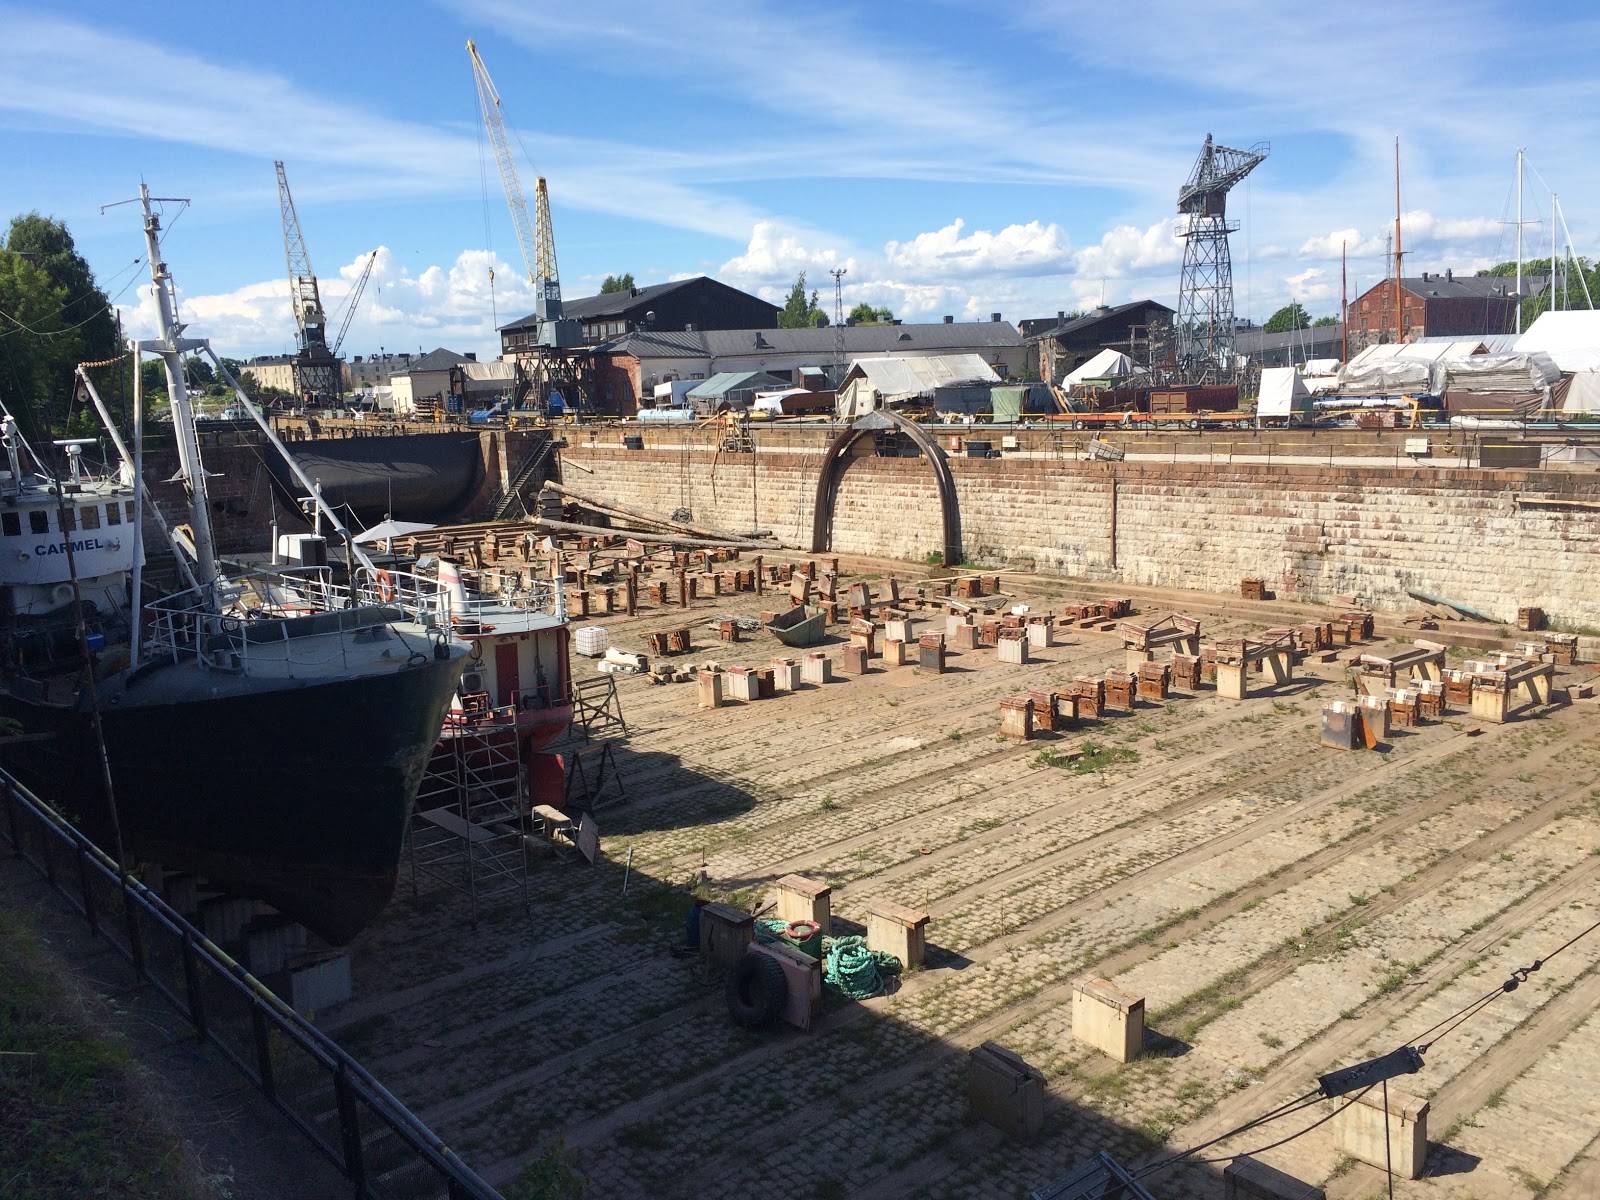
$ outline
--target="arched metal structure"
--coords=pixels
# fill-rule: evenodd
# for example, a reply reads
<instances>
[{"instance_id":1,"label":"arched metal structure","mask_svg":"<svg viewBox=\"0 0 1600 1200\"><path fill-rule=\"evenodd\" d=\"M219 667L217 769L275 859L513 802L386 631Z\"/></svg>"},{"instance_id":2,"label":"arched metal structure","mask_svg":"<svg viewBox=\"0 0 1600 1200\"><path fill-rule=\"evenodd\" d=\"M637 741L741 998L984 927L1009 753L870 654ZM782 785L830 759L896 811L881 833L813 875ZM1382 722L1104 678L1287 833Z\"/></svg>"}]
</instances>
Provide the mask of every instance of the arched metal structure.
<instances>
[{"instance_id":1,"label":"arched metal structure","mask_svg":"<svg viewBox=\"0 0 1600 1200\"><path fill-rule=\"evenodd\" d=\"M879 409L864 415L836 437L828 447L818 480L814 508L811 553L831 551L834 510L840 483L851 456L851 449L860 440L888 431L904 434L917 446L934 472L941 507L944 563L950 566L962 560L960 516L953 475L944 452L924 427L892 411Z\"/></svg>"}]
</instances>

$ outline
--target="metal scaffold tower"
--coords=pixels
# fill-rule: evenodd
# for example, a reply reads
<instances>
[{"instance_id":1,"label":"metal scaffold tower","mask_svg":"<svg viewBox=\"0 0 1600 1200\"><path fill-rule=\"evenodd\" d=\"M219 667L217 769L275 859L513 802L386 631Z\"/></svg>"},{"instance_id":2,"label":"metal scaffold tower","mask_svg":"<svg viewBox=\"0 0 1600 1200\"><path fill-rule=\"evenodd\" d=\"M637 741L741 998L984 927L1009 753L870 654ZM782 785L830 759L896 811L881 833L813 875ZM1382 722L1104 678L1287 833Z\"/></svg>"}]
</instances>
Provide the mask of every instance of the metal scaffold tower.
<instances>
[{"instance_id":1,"label":"metal scaffold tower","mask_svg":"<svg viewBox=\"0 0 1600 1200\"><path fill-rule=\"evenodd\" d=\"M847 272L847 268L836 268L829 271L835 281L834 332L834 387L842 386L846 370L845 355L845 320L842 299L842 279Z\"/></svg>"},{"instance_id":2,"label":"metal scaffold tower","mask_svg":"<svg viewBox=\"0 0 1600 1200\"><path fill-rule=\"evenodd\" d=\"M1229 383L1235 380L1233 287L1228 235L1240 227L1226 218L1227 193L1268 156L1268 144L1259 143L1244 151L1215 144L1209 133L1188 181L1180 188L1178 210L1187 220L1179 232L1185 243L1176 330L1178 371L1187 383Z\"/></svg>"},{"instance_id":3,"label":"metal scaffold tower","mask_svg":"<svg viewBox=\"0 0 1600 1200\"><path fill-rule=\"evenodd\" d=\"M486 723L475 727L470 712L448 724L431 758L417 797L407 841L414 896L425 878L469 895L473 924L478 920L479 903L517 893L525 907L528 901L529 802L514 728Z\"/></svg>"}]
</instances>

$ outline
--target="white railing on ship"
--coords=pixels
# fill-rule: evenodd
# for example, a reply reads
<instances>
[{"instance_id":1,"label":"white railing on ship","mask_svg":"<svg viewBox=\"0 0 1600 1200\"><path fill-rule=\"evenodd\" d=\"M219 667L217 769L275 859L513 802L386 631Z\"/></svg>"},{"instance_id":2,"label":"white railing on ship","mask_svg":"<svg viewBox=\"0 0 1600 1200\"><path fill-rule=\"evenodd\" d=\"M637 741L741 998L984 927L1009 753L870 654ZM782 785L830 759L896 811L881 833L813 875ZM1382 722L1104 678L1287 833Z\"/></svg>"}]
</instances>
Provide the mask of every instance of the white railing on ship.
<instances>
[{"instance_id":1,"label":"white railing on ship","mask_svg":"<svg viewBox=\"0 0 1600 1200\"><path fill-rule=\"evenodd\" d=\"M488 570L479 578L499 583L493 594L473 594L463 591L464 601L453 597L434 577L399 570L360 568L354 574L353 589L357 604L381 604L397 608L421 624L457 627L475 622L493 623L495 616L513 612L559 616L561 596L555 582L538 578L526 583L516 572Z\"/></svg>"}]
</instances>

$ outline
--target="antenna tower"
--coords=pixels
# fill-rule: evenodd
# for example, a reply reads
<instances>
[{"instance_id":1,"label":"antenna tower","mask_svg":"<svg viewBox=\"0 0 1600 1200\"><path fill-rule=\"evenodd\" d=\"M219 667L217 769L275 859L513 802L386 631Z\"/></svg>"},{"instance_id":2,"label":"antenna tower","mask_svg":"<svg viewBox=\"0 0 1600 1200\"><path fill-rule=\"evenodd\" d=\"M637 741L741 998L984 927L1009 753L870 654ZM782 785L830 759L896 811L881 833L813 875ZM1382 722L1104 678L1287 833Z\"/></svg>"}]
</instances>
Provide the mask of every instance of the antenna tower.
<instances>
[{"instance_id":1,"label":"antenna tower","mask_svg":"<svg viewBox=\"0 0 1600 1200\"><path fill-rule=\"evenodd\" d=\"M1236 370L1233 350L1235 333L1233 285L1228 235L1240 227L1226 218L1226 194L1268 156L1268 146L1263 141L1244 151L1214 144L1209 133L1189 178L1179 191L1178 210L1188 221L1178 230L1185 243L1177 321L1177 361L1181 377L1196 384L1234 382Z\"/></svg>"}]
</instances>

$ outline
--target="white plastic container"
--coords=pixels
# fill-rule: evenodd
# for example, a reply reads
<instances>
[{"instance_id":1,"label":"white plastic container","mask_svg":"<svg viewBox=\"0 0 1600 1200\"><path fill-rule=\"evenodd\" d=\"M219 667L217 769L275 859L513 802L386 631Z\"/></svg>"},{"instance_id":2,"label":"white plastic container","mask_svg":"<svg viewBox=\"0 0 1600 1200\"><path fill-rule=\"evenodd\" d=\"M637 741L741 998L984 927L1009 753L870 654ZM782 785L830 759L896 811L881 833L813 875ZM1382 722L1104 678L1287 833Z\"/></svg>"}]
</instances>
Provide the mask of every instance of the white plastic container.
<instances>
[{"instance_id":1,"label":"white plastic container","mask_svg":"<svg viewBox=\"0 0 1600 1200\"><path fill-rule=\"evenodd\" d=\"M609 630L602 626L588 626L579 628L576 632L576 652L580 655L591 657L604 656L609 646Z\"/></svg>"}]
</instances>

